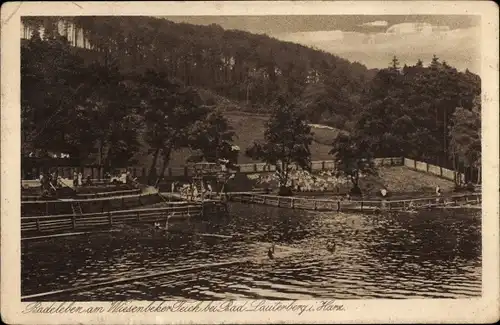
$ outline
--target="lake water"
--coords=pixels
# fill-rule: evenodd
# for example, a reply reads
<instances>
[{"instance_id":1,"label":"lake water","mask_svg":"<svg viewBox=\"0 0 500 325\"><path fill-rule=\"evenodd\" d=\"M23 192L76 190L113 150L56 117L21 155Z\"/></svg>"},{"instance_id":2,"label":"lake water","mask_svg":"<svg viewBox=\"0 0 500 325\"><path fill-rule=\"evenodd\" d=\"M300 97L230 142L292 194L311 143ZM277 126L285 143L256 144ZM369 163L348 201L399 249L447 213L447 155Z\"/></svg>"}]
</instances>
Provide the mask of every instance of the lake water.
<instances>
[{"instance_id":1,"label":"lake water","mask_svg":"<svg viewBox=\"0 0 500 325\"><path fill-rule=\"evenodd\" d=\"M230 215L211 222L195 220L170 223L171 232L157 231L146 225L123 227L114 232L22 242L22 296L166 271L173 271L166 275L33 299L38 301L71 300L159 300L182 299L212 300L225 299L304 299L327 298L337 299L398 298L461 298L481 295L481 211L456 209L424 211L417 213L386 213L379 215L341 214L298 211L271 207L231 204ZM266 253L272 241L276 244L274 260L269 260ZM327 242L334 240L336 248L333 252L327 250ZM207 237L202 234L217 234L229 237ZM232 262L228 265L211 266L206 264ZM201 267L195 270L175 271L188 267Z\"/></svg>"}]
</instances>

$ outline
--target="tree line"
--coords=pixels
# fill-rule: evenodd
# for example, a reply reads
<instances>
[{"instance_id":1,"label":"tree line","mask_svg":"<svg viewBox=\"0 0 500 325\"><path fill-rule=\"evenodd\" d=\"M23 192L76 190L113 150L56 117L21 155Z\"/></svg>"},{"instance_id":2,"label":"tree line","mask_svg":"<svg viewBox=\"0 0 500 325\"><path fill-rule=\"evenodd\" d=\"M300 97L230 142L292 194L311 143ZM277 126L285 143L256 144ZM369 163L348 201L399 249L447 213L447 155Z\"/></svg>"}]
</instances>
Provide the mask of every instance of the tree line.
<instances>
[{"instance_id":1,"label":"tree line","mask_svg":"<svg viewBox=\"0 0 500 325\"><path fill-rule=\"evenodd\" d=\"M83 164L95 161L108 168L128 166L140 160L146 146L153 157L148 179L150 183L162 177L168 165L172 152L181 148L200 150L207 161L211 162L231 156L234 132L221 112L206 104L196 90L168 78L164 73L153 70L125 73L115 64L104 64L97 62L87 65L70 47L65 37L45 34L44 41L36 31L30 40L21 46L21 123L23 156L43 156L64 153ZM156 166L160 166L160 175L156 174Z\"/></svg>"},{"instance_id":2,"label":"tree line","mask_svg":"<svg viewBox=\"0 0 500 325\"><path fill-rule=\"evenodd\" d=\"M388 68L380 70L369 84L362 100L363 109L355 118L349 135L342 134L334 143L334 152L340 150L348 142L354 146L358 156L387 157L406 157L424 161L453 169L477 167L480 163L481 124L480 119L481 103L480 99L481 85L479 76L468 71L460 72L435 56L426 68L420 60L413 66L400 67L396 56Z\"/></svg>"}]
</instances>

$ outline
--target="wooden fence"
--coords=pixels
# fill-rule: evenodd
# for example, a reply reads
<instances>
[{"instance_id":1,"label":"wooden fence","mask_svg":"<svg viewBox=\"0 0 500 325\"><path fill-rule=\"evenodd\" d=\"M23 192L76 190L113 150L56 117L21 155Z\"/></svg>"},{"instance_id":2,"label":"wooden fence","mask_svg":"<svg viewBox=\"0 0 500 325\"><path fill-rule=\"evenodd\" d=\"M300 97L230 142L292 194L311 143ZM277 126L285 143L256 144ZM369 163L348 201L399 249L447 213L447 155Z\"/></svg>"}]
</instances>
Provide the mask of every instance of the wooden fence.
<instances>
[{"instance_id":1,"label":"wooden fence","mask_svg":"<svg viewBox=\"0 0 500 325\"><path fill-rule=\"evenodd\" d=\"M413 170L429 173L442 178L453 181L462 180L460 181L465 182L465 174L461 173L442 167L415 160L404 158L404 166L405 166Z\"/></svg>"},{"instance_id":2,"label":"wooden fence","mask_svg":"<svg viewBox=\"0 0 500 325\"><path fill-rule=\"evenodd\" d=\"M21 233L23 237L30 234L53 233L71 232L89 230L101 230L114 226L112 225L127 224L165 222L169 220L182 219L207 216L209 217L215 213L227 212L227 206L220 202L210 201L202 203L172 202L167 203L165 207L128 210L120 210L92 213L50 215L21 217Z\"/></svg>"},{"instance_id":3,"label":"wooden fence","mask_svg":"<svg viewBox=\"0 0 500 325\"><path fill-rule=\"evenodd\" d=\"M56 167L59 176L66 178L72 179L74 171L81 172L85 177L90 175L94 182L99 182L104 177L103 167L97 166L91 166L87 167ZM238 164L239 172L242 173L249 173L272 172L276 171L276 166L263 163L250 163L248 164ZM194 175L194 168L187 166L181 167L170 167L166 169L165 174L166 177L189 177ZM387 158L377 158L373 160L376 166L399 166L403 165L403 158L399 157L389 157ZM333 170L335 167L335 162L332 160L326 160L322 161L313 161L311 164L312 171ZM128 169L131 173L132 177L142 178L147 176L148 170L143 167L131 167L122 169ZM41 170L40 168L32 168L31 172L32 178L37 178ZM27 174L23 170L23 179L26 179ZM160 169L158 167L155 174L160 175Z\"/></svg>"},{"instance_id":4,"label":"wooden fence","mask_svg":"<svg viewBox=\"0 0 500 325\"><path fill-rule=\"evenodd\" d=\"M77 193L76 196L77 200L80 199L84 199L101 198L121 196L134 195L141 195L141 189L129 189L131 190L110 191L106 192L86 193ZM42 201L43 199L40 195L22 195L22 202L25 203L29 201Z\"/></svg>"},{"instance_id":5,"label":"wooden fence","mask_svg":"<svg viewBox=\"0 0 500 325\"><path fill-rule=\"evenodd\" d=\"M32 216L62 214L72 212L72 206L79 205L83 212L101 212L117 210L124 210L128 208L134 208L140 206L158 203L165 200L157 193L144 193L116 196L116 192L98 193L98 195L115 195L113 196L105 196L99 197L71 199L55 199L49 200L41 198L29 199L21 202L21 216L27 215Z\"/></svg>"},{"instance_id":6,"label":"wooden fence","mask_svg":"<svg viewBox=\"0 0 500 325\"><path fill-rule=\"evenodd\" d=\"M481 194L476 193L456 195L448 197L437 197L421 198L398 200L363 200L359 201L343 200L320 199L293 197L288 197L248 193L230 194L226 194L229 201L255 204L259 204L285 208L311 210L326 211L351 212L380 210L390 210L401 211L403 210L443 206L458 206L466 204L477 204L481 203Z\"/></svg>"},{"instance_id":7,"label":"wooden fence","mask_svg":"<svg viewBox=\"0 0 500 325\"><path fill-rule=\"evenodd\" d=\"M188 204L171 202L168 207L146 209L126 210L121 210L93 213L85 213L77 215L73 214L50 215L23 217L21 219L21 233L34 232L40 233L47 232L76 231L107 227L118 224L135 223L149 223L166 221L169 216L172 218L187 218L201 215L203 208L201 204Z\"/></svg>"}]
</instances>

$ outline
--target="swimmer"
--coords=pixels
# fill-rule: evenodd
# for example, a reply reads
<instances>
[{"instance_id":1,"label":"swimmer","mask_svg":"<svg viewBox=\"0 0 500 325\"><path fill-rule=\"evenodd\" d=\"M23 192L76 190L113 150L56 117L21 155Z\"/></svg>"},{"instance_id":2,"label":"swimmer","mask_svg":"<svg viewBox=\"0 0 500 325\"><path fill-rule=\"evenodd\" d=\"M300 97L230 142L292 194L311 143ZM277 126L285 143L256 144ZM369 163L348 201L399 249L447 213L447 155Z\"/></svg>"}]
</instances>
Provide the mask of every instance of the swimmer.
<instances>
[{"instance_id":1,"label":"swimmer","mask_svg":"<svg viewBox=\"0 0 500 325\"><path fill-rule=\"evenodd\" d=\"M269 259L274 259L274 248L272 247L271 246L268 250L268 254L267 252Z\"/></svg>"},{"instance_id":2,"label":"swimmer","mask_svg":"<svg viewBox=\"0 0 500 325\"><path fill-rule=\"evenodd\" d=\"M332 240L333 241L329 241L327 244L327 250L331 252L334 252L336 248L336 243Z\"/></svg>"}]
</instances>

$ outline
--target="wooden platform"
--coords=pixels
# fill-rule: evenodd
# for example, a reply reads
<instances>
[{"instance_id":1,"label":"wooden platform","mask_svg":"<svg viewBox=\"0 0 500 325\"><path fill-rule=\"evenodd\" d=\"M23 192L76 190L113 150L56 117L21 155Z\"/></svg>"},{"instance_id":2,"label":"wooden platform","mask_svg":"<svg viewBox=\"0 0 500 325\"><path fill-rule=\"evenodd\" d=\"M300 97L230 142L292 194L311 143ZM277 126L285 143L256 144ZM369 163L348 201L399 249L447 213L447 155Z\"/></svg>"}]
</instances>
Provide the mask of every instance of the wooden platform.
<instances>
[{"instance_id":1,"label":"wooden platform","mask_svg":"<svg viewBox=\"0 0 500 325\"><path fill-rule=\"evenodd\" d=\"M81 232L93 230L105 230L110 228L115 225L124 224L165 222L171 219L185 219L195 217L208 217L223 212L228 212L224 204L217 201L208 201L203 203L181 202L166 202L164 207L156 208L117 210L102 212L75 214L63 214L21 217L21 238L34 237L38 237L49 234L58 234L72 232Z\"/></svg>"}]
</instances>

